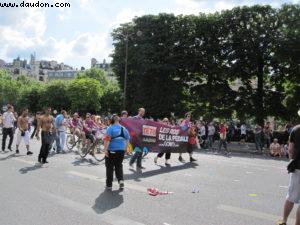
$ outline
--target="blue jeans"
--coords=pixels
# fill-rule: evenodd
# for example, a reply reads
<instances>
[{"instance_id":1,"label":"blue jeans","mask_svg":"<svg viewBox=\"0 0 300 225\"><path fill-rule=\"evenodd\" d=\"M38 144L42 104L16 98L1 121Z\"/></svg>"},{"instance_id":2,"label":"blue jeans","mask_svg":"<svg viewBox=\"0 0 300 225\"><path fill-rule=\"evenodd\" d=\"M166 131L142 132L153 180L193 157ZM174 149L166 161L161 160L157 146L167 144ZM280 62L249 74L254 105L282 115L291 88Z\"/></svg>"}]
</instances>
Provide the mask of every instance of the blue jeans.
<instances>
[{"instance_id":1,"label":"blue jeans","mask_svg":"<svg viewBox=\"0 0 300 225\"><path fill-rule=\"evenodd\" d=\"M65 142L66 138L65 131L58 131L59 137L59 145L61 150L64 150Z\"/></svg>"},{"instance_id":2,"label":"blue jeans","mask_svg":"<svg viewBox=\"0 0 300 225\"><path fill-rule=\"evenodd\" d=\"M261 134L259 133L260 134L255 134L255 141L256 149L258 152L258 150L262 151L262 145Z\"/></svg>"},{"instance_id":3,"label":"blue jeans","mask_svg":"<svg viewBox=\"0 0 300 225\"><path fill-rule=\"evenodd\" d=\"M61 151L60 138L59 134L57 131L54 136L54 138L56 145L56 150L57 152Z\"/></svg>"},{"instance_id":4,"label":"blue jeans","mask_svg":"<svg viewBox=\"0 0 300 225\"><path fill-rule=\"evenodd\" d=\"M131 165L135 163L136 160L137 162L137 167L142 167L142 156L143 152L135 151L133 155L130 160L130 163L129 164Z\"/></svg>"},{"instance_id":5,"label":"blue jeans","mask_svg":"<svg viewBox=\"0 0 300 225\"><path fill-rule=\"evenodd\" d=\"M212 135L208 135L208 147L210 148L214 147L212 146L214 141L214 136Z\"/></svg>"}]
</instances>

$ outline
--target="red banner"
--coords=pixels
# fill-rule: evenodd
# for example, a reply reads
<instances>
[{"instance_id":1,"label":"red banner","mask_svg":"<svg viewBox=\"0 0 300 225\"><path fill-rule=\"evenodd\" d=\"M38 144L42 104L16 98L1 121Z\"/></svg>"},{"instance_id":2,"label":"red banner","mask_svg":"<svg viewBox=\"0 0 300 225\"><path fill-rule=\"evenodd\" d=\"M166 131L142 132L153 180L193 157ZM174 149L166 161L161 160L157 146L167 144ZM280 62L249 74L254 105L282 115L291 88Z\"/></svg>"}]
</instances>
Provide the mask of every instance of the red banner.
<instances>
[{"instance_id":1,"label":"red banner","mask_svg":"<svg viewBox=\"0 0 300 225\"><path fill-rule=\"evenodd\" d=\"M130 144L131 143L133 147L138 147L142 149L146 146L150 152L187 152L188 136L188 131L186 127L175 126L171 126L149 120L140 119L132 118L122 119L120 122L120 124L127 128L130 134L131 138Z\"/></svg>"}]
</instances>

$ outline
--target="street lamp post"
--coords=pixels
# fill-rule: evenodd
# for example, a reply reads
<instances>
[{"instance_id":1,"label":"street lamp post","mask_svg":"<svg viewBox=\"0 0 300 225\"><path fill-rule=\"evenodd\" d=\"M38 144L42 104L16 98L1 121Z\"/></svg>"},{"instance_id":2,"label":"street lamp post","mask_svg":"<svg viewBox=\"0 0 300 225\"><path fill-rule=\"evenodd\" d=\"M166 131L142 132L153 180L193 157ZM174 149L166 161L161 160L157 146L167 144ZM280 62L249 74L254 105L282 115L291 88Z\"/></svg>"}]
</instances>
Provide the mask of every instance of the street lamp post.
<instances>
[{"instance_id":1,"label":"street lamp post","mask_svg":"<svg viewBox=\"0 0 300 225\"><path fill-rule=\"evenodd\" d=\"M126 33L125 35L122 35L125 41L125 58L124 79L124 85L123 96L124 94L123 101L123 109L126 109L126 103L127 87L127 83L128 67L128 46L129 38L134 35L137 35L139 38L142 34L142 31L137 31L137 33L136 34L134 33L130 34Z\"/></svg>"}]
</instances>

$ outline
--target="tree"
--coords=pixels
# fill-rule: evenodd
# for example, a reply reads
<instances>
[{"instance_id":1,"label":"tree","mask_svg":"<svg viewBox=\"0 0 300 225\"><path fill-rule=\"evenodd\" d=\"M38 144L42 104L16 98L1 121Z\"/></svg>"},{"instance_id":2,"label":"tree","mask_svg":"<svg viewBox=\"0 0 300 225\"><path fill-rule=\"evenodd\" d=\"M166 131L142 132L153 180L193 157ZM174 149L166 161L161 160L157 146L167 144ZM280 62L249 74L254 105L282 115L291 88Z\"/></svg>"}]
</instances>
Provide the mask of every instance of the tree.
<instances>
[{"instance_id":1,"label":"tree","mask_svg":"<svg viewBox=\"0 0 300 225\"><path fill-rule=\"evenodd\" d=\"M58 110L59 111L63 109L69 109L70 107L70 100L68 94L68 82L64 81L53 81L49 83L48 83L42 92L41 95L40 101L39 101L41 106L45 107L46 106L50 106L54 109Z\"/></svg>"},{"instance_id":2,"label":"tree","mask_svg":"<svg viewBox=\"0 0 300 225\"><path fill-rule=\"evenodd\" d=\"M228 27L229 33L227 40L227 49L231 49L228 55L228 62L231 68L230 73L233 77L241 79L248 87L255 82L257 83L251 89L256 92L251 93L253 104L246 105L248 109L254 109L253 114L256 118L257 122L262 123L264 119L267 115L265 101L265 94L270 90L266 90L266 82L268 78L273 72L273 65L272 61L280 31L278 30L279 22L277 11L269 6L261 6L257 5L252 7L239 7L223 12L222 15L224 26Z\"/></svg>"},{"instance_id":3,"label":"tree","mask_svg":"<svg viewBox=\"0 0 300 225\"><path fill-rule=\"evenodd\" d=\"M100 112L101 108L101 103L100 105L101 98L103 95L104 90L100 88L99 83L97 80L89 78L81 79L79 78L72 81L71 82L68 87L67 94L68 98L69 98L71 103L70 108L72 112L77 112L84 113L88 112L93 113Z\"/></svg>"},{"instance_id":4,"label":"tree","mask_svg":"<svg viewBox=\"0 0 300 225\"><path fill-rule=\"evenodd\" d=\"M20 88L19 88L17 83L13 80L11 78L8 73L2 70L0 70L0 95L1 107L4 105L9 104L16 105L18 96L19 96L19 92Z\"/></svg>"},{"instance_id":5,"label":"tree","mask_svg":"<svg viewBox=\"0 0 300 225\"><path fill-rule=\"evenodd\" d=\"M101 86L102 87L108 85L108 81L105 74L103 70L98 68L92 68L90 69L80 73L77 75L77 79L91 78L97 80Z\"/></svg>"},{"instance_id":6,"label":"tree","mask_svg":"<svg viewBox=\"0 0 300 225\"><path fill-rule=\"evenodd\" d=\"M42 97L45 91L45 85L41 83L32 81L28 84L23 86L22 87L20 91L20 96L18 97L18 101L17 105L20 109L24 107L27 107L30 111L34 113L39 111L43 108Z\"/></svg>"},{"instance_id":7,"label":"tree","mask_svg":"<svg viewBox=\"0 0 300 225\"><path fill-rule=\"evenodd\" d=\"M103 95L101 98L101 106L102 112L120 113L122 104L121 92L118 82L114 81L110 81L106 87L105 87Z\"/></svg>"}]
</instances>

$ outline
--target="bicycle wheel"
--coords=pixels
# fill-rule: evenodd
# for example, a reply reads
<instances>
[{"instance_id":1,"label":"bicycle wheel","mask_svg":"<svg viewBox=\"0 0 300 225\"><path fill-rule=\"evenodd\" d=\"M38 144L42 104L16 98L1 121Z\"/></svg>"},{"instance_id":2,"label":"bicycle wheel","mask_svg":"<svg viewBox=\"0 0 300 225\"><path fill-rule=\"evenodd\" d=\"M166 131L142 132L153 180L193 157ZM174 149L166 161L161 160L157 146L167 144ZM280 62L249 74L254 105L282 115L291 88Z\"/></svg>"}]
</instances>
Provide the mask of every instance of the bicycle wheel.
<instances>
[{"instance_id":1,"label":"bicycle wheel","mask_svg":"<svg viewBox=\"0 0 300 225\"><path fill-rule=\"evenodd\" d=\"M73 135L69 135L71 134L67 135L66 144L67 144L67 148L71 151L76 145L76 137Z\"/></svg>"},{"instance_id":2,"label":"bicycle wheel","mask_svg":"<svg viewBox=\"0 0 300 225\"><path fill-rule=\"evenodd\" d=\"M98 141L96 151L97 149L97 153L104 153L104 143L102 139Z\"/></svg>"},{"instance_id":3,"label":"bicycle wheel","mask_svg":"<svg viewBox=\"0 0 300 225\"><path fill-rule=\"evenodd\" d=\"M79 149L78 148L79 155L83 158L85 158L88 153L89 152L87 147L83 147Z\"/></svg>"},{"instance_id":4,"label":"bicycle wheel","mask_svg":"<svg viewBox=\"0 0 300 225\"><path fill-rule=\"evenodd\" d=\"M105 158L105 154L99 154L98 151L98 147L96 151L95 148L99 146L97 143L95 146L95 144L91 147L89 153L93 156L96 161L100 162L104 160Z\"/></svg>"}]
</instances>

